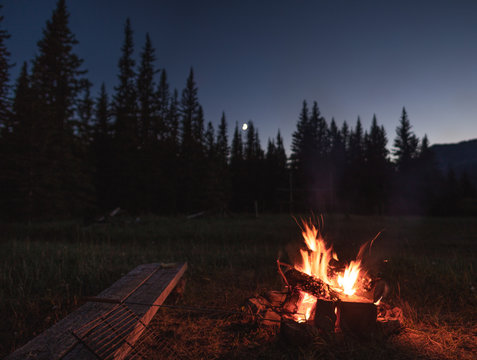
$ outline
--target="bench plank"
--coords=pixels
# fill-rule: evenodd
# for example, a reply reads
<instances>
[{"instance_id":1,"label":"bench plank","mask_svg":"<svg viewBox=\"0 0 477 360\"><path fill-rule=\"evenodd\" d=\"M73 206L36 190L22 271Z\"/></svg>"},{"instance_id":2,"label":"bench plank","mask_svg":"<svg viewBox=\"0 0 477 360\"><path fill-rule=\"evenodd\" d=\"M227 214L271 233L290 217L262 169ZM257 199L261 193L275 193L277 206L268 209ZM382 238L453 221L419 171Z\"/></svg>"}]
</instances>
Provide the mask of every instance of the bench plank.
<instances>
[{"instance_id":1,"label":"bench plank","mask_svg":"<svg viewBox=\"0 0 477 360\"><path fill-rule=\"evenodd\" d=\"M98 295L97 299L112 299L118 302L123 301L143 323L138 322L126 338L127 342L133 345L144 331L144 324L147 325L158 310L159 306L151 306L151 304L161 305L174 288L187 269L187 263L164 266L158 263L140 265ZM5 360L30 359L85 359L85 360L98 358L71 333L92 321L105 314L118 305L114 303L107 303L88 300L85 304L8 356ZM114 359L123 359L129 354L131 347L125 343L115 353Z\"/></svg>"}]
</instances>

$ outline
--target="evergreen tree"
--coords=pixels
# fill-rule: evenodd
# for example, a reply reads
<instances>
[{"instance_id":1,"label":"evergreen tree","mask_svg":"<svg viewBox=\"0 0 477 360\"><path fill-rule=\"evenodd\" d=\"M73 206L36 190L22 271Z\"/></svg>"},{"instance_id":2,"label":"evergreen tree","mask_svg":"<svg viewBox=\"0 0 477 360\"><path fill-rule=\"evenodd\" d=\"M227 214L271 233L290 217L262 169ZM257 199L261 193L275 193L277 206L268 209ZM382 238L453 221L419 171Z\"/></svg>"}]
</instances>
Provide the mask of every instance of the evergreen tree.
<instances>
[{"instance_id":1,"label":"evergreen tree","mask_svg":"<svg viewBox=\"0 0 477 360\"><path fill-rule=\"evenodd\" d=\"M204 145L204 125L205 121L204 118L204 114L202 106L199 105L197 116L193 118L192 126L193 136L195 147L196 150L200 152L203 151Z\"/></svg>"},{"instance_id":2,"label":"evergreen tree","mask_svg":"<svg viewBox=\"0 0 477 360\"><path fill-rule=\"evenodd\" d=\"M344 176L342 198L346 212L354 211L355 212L362 212L363 196L363 186L365 179L363 172L364 162L364 138L362 125L359 115L356 122L355 128L350 131L346 158L347 160L347 164Z\"/></svg>"},{"instance_id":3,"label":"evergreen tree","mask_svg":"<svg viewBox=\"0 0 477 360\"><path fill-rule=\"evenodd\" d=\"M280 130L278 130L275 143L276 145L276 149L277 163L280 169L284 172L286 172L287 164L287 157L284 145L282 136L281 135Z\"/></svg>"},{"instance_id":4,"label":"evergreen tree","mask_svg":"<svg viewBox=\"0 0 477 360\"><path fill-rule=\"evenodd\" d=\"M81 144L85 151L90 144L92 140L92 124L94 108L94 101L91 97L90 91L91 83L87 82L85 88L83 92L83 98L79 100L77 108L78 118L76 133L78 136Z\"/></svg>"},{"instance_id":5,"label":"evergreen tree","mask_svg":"<svg viewBox=\"0 0 477 360\"><path fill-rule=\"evenodd\" d=\"M204 196L205 195L203 190L206 185L207 177L207 170L204 153L204 117L203 110L198 100L198 89L194 79L194 73L192 68L191 68L182 96L180 107L181 119L181 148L182 176L181 185L182 189L181 193L184 200L180 202L184 205L186 210L191 211L197 211L208 205Z\"/></svg>"},{"instance_id":6,"label":"evergreen tree","mask_svg":"<svg viewBox=\"0 0 477 360\"><path fill-rule=\"evenodd\" d=\"M217 153L219 160L224 168L227 164L230 150L228 145L227 124L225 114L223 111L218 129L218 132L216 141L217 145Z\"/></svg>"},{"instance_id":7,"label":"evergreen tree","mask_svg":"<svg viewBox=\"0 0 477 360\"><path fill-rule=\"evenodd\" d=\"M245 188L244 178L246 177L244 163L244 156L242 135L239 129L238 123L236 122L233 134L231 146L230 163L231 189L231 208L235 210L245 210L245 196L248 191Z\"/></svg>"},{"instance_id":8,"label":"evergreen tree","mask_svg":"<svg viewBox=\"0 0 477 360\"><path fill-rule=\"evenodd\" d=\"M414 159L417 157L419 140L418 139L411 129L412 127L408 118L407 112L403 106L403 108L399 126L396 129L396 137L394 141L394 154L396 157L396 163L398 170L403 171L407 170L412 164Z\"/></svg>"},{"instance_id":9,"label":"evergreen tree","mask_svg":"<svg viewBox=\"0 0 477 360\"><path fill-rule=\"evenodd\" d=\"M348 150L349 146L349 135L350 137L349 127L346 121L343 122L343 123L340 131L342 139L342 142L344 146L346 151Z\"/></svg>"},{"instance_id":10,"label":"evergreen tree","mask_svg":"<svg viewBox=\"0 0 477 360\"><path fill-rule=\"evenodd\" d=\"M113 155L112 142L112 134L110 121L111 115L108 97L104 82L101 86L99 95L96 102L94 123L93 128L93 139L92 148L94 163L94 183L96 194L97 204L102 211L107 210L115 206L113 195L111 191L111 186L114 181L113 172L111 165L111 159Z\"/></svg>"},{"instance_id":11,"label":"evergreen tree","mask_svg":"<svg viewBox=\"0 0 477 360\"><path fill-rule=\"evenodd\" d=\"M0 140L2 136L2 132L8 132L12 130L8 128L8 121L10 117L9 111L10 105L10 101L8 97L9 87L9 69L11 66L9 62L10 54L6 46L5 41L10 38L10 34L4 29L0 28ZM0 24L4 23L3 22L3 16L0 15ZM3 6L0 4L0 12ZM1 152L1 146L0 149Z\"/></svg>"},{"instance_id":12,"label":"evergreen tree","mask_svg":"<svg viewBox=\"0 0 477 360\"><path fill-rule=\"evenodd\" d=\"M389 184L390 168L388 158L387 139L385 130L383 126L378 126L376 115L373 115L372 124L369 133L365 136L364 149L364 154L365 158L363 191L365 196L364 211L371 213L377 213L382 214L385 210L390 190L388 184Z\"/></svg>"},{"instance_id":13,"label":"evergreen tree","mask_svg":"<svg viewBox=\"0 0 477 360\"><path fill-rule=\"evenodd\" d=\"M419 140L413 132L406 110L403 107L399 125L396 129L396 136L394 142L394 148L393 152L395 156L395 163L398 171L394 179L394 190L395 198L392 203L395 207L395 212L408 214L411 213L415 214L423 212L419 182L418 158Z\"/></svg>"},{"instance_id":14,"label":"evergreen tree","mask_svg":"<svg viewBox=\"0 0 477 360\"><path fill-rule=\"evenodd\" d=\"M170 115L170 108L172 100L170 94L166 71L164 68L160 73L160 78L156 94L156 101L157 115L154 119L154 124L152 125L154 138L158 140L165 140L169 142L172 140L175 144L177 140L177 133L178 129L177 116L171 122ZM174 104L175 109L174 112L177 113L177 93L176 96L176 104Z\"/></svg>"},{"instance_id":15,"label":"evergreen tree","mask_svg":"<svg viewBox=\"0 0 477 360\"><path fill-rule=\"evenodd\" d=\"M154 64L155 60L154 49L149 34L147 33L144 47L140 56L141 57L140 64L138 71L137 82L137 93L139 105L139 118L138 125L140 129L139 133L140 137L139 143L142 145L149 144L158 139L153 137L152 125L154 122L155 110L154 106L156 94L154 89L155 87L154 77L157 71L155 69Z\"/></svg>"},{"instance_id":16,"label":"evergreen tree","mask_svg":"<svg viewBox=\"0 0 477 360\"><path fill-rule=\"evenodd\" d=\"M311 113L310 122L311 129L313 136L313 150L314 156L318 161L320 166L324 166L326 161L327 156L330 148L330 140L328 136L329 132L327 123L325 119L321 114L316 101L314 101Z\"/></svg>"},{"instance_id":17,"label":"evergreen tree","mask_svg":"<svg viewBox=\"0 0 477 360\"><path fill-rule=\"evenodd\" d=\"M198 90L195 82L193 69L191 68L185 87L182 94L180 110L181 114L181 149L184 156L190 156L196 149L195 139L194 135L199 135L199 139L201 134L195 134L195 132L200 132L200 127L198 126L198 118L200 114L200 105L198 99Z\"/></svg>"},{"instance_id":18,"label":"evergreen tree","mask_svg":"<svg viewBox=\"0 0 477 360\"><path fill-rule=\"evenodd\" d=\"M2 171L0 175L0 207L5 216L31 218L33 209L33 195L37 193L36 187L39 182L34 180L39 171L38 155L40 150L41 139L35 136L37 132L37 123L33 121L33 99L27 65L26 61L22 67L20 74L16 82L10 125L8 131L4 131L0 144L1 150L0 163Z\"/></svg>"},{"instance_id":19,"label":"evergreen tree","mask_svg":"<svg viewBox=\"0 0 477 360\"><path fill-rule=\"evenodd\" d=\"M286 166L287 159L280 132L279 130L275 139L268 139L267 150L265 158L264 174L263 175L264 181L263 188L265 204L265 208L270 211L283 210L282 205L286 203L288 199L287 193L283 192L283 189L287 187L288 177Z\"/></svg>"},{"instance_id":20,"label":"evergreen tree","mask_svg":"<svg viewBox=\"0 0 477 360\"><path fill-rule=\"evenodd\" d=\"M329 162L331 182L331 205L333 211L338 207L338 200L341 201L341 186L344 177L346 154L345 141L333 117L330 122L329 133L330 151L329 158ZM348 129L345 127L346 133Z\"/></svg>"},{"instance_id":21,"label":"evergreen tree","mask_svg":"<svg viewBox=\"0 0 477 360\"><path fill-rule=\"evenodd\" d=\"M40 172L37 179L40 190L34 196L34 213L43 214L68 214L76 213L90 206L89 189L90 179L84 178L82 159L77 152L75 136L73 131L75 122L73 117L77 107L79 93L84 90L88 83L83 76L85 71L81 69L82 61L73 51L73 47L78 43L68 26L69 17L64 0L59 0L50 20L47 21L42 38L38 43L38 54L33 61L33 68L31 78L31 85L33 97L35 120L38 124L36 136L41 139L42 143L39 147L39 153L35 155L42 164L38 168Z\"/></svg>"},{"instance_id":22,"label":"evergreen tree","mask_svg":"<svg viewBox=\"0 0 477 360\"><path fill-rule=\"evenodd\" d=\"M296 131L292 135L292 148L291 160L292 168L300 177L304 176L306 159L311 149L310 125L309 120L309 112L307 103L304 99L303 103L301 113L300 113Z\"/></svg>"},{"instance_id":23,"label":"evergreen tree","mask_svg":"<svg viewBox=\"0 0 477 360\"><path fill-rule=\"evenodd\" d=\"M233 167L243 161L243 145L242 136L239 130L238 124L236 121L231 147L231 166Z\"/></svg>"},{"instance_id":24,"label":"evergreen tree","mask_svg":"<svg viewBox=\"0 0 477 360\"><path fill-rule=\"evenodd\" d=\"M137 109L136 75L134 70L135 62L133 58L134 45L133 42L133 34L129 18L127 18L124 30L124 42L121 48L122 54L118 64L119 70L118 81L119 79L119 85L115 87L116 93L114 97L113 107L115 118L114 127L115 139L118 147L122 148L122 152L129 151L136 151L138 143L138 132Z\"/></svg>"},{"instance_id":25,"label":"evergreen tree","mask_svg":"<svg viewBox=\"0 0 477 360\"><path fill-rule=\"evenodd\" d=\"M179 152L179 122L180 117L179 108L178 93L176 89L175 89L171 98L169 106L167 110L166 123L165 127L167 128L167 138L170 145L169 149L170 153L173 157L177 157Z\"/></svg>"},{"instance_id":26,"label":"evergreen tree","mask_svg":"<svg viewBox=\"0 0 477 360\"><path fill-rule=\"evenodd\" d=\"M246 136L246 140L244 152L245 157L244 155L245 160L250 161L256 160L257 147L255 135L255 128L253 122L250 120L247 124Z\"/></svg>"},{"instance_id":27,"label":"evergreen tree","mask_svg":"<svg viewBox=\"0 0 477 360\"><path fill-rule=\"evenodd\" d=\"M140 165L138 153L140 134L137 115L138 113L136 83L136 75L134 70L135 62L133 58L134 45L133 42L133 34L129 18L127 18L124 30L124 40L121 50L121 56L118 63L119 71L118 77L119 83L115 88L116 92L114 96L113 106L114 120L114 142L115 156L114 171L116 179L114 183L115 187L114 191L117 204L130 210L135 210L137 206L137 200L139 196L140 187L136 176L140 171Z\"/></svg>"},{"instance_id":28,"label":"evergreen tree","mask_svg":"<svg viewBox=\"0 0 477 360\"><path fill-rule=\"evenodd\" d=\"M207 158L211 161L215 161L217 155L215 139L215 132L212 124L209 120L205 134L205 146Z\"/></svg>"}]
</instances>

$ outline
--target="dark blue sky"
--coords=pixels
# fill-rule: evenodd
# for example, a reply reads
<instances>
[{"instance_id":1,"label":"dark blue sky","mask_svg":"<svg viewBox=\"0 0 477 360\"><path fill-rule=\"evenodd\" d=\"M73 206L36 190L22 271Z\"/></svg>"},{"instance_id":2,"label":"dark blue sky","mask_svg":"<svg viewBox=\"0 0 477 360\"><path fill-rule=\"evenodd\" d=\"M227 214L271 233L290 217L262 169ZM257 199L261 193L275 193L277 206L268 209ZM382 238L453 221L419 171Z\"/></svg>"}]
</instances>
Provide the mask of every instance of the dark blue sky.
<instances>
[{"instance_id":1,"label":"dark blue sky","mask_svg":"<svg viewBox=\"0 0 477 360\"><path fill-rule=\"evenodd\" d=\"M125 18L130 17L134 32L136 56L143 45L146 32L150 33L156 52L158 67L167 69L171 86L183 90L190 66L194 67L199 90L199 97L207 119L216 124L224 110L231 129L236 120L241 123L251 119L259 129L262 145L280 129L289 147L303 99L317 101L321 111L328 121L333 116L339 125L345 120L353 126L359 114L365 128L369 128L373 113L386 128L391 146L402 108L406 107L415 133L420 137L427 133L431 143L455 142L477 137L477 0L362 1L311 1L181 0L68 0L67 5L71 14L70 26L79 41L76 51L83 58L96 94L102 80L111 92L117 81L117 64L120 54ZM13 35L7 44L17 65L11 72L15 79L20 63L33 58L41 33L55 6L56 0L4 0L4 27Z\"/></svg>"}]
</instances>

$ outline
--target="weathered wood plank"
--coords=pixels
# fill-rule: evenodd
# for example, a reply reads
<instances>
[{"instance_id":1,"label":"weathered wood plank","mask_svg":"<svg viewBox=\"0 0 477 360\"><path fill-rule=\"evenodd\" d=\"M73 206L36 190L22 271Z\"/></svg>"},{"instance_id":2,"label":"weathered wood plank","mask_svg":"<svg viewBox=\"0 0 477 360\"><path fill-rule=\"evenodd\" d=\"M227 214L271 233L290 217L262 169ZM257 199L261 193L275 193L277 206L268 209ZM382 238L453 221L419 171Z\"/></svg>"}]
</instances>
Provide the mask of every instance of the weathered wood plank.
<instances>
[{"instance_id":1,"label":"weathered wood plank","mask_svg":"<svg viewBox=\"0 0 477 360\"><path fill-rule=\"evenodd\" d=\"M5 360L30 359L97 359L82 343L75 338L72 332L109 311L118 304L113 303L93 302L89 301L57 323L8 356ZM161 267L160 263L140 265L98 295L98 298L139 303L160 305L165 300L186 270L187 264L177 264L167 268ZM127 305L135 314L144 321L149 321L158 310L158 306L136 305ZM130 340L136 341L145 326L141 325L133 330ZM120 359L127 355L128 350L124 349L117 355Z\"/></svg>"}]
</instances>

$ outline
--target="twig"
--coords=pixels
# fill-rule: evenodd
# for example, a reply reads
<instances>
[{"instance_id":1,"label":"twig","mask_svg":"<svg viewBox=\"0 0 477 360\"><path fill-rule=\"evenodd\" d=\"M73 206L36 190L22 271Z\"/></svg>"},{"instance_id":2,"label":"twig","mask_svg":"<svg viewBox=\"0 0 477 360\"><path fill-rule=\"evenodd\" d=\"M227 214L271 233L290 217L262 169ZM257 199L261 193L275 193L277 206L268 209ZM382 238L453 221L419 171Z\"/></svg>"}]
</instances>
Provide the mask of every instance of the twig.
<instances>
[{"instance_id":1,"label":"twig","mask_svg":"<svg viewBox=\"0 0 477 360\"><path fill-rule=\"evenodd\" d=\"M281 263L278 258L277 261L277 265L279 274L280 274L284 281L286 285L290 288L290 286L287 279L281 269L281 266L285 266L286 267L291 268L291 266L287 264Z\"/></svg>"}]
</instances>

